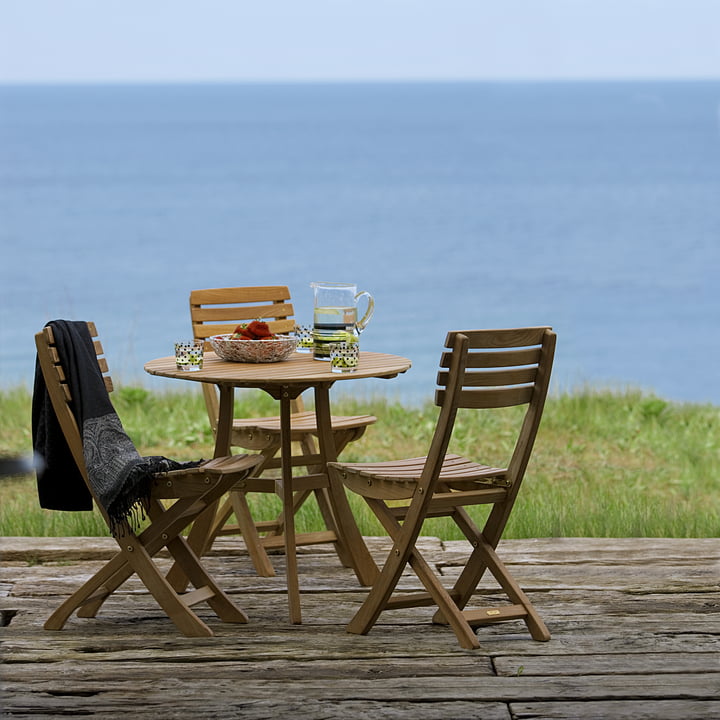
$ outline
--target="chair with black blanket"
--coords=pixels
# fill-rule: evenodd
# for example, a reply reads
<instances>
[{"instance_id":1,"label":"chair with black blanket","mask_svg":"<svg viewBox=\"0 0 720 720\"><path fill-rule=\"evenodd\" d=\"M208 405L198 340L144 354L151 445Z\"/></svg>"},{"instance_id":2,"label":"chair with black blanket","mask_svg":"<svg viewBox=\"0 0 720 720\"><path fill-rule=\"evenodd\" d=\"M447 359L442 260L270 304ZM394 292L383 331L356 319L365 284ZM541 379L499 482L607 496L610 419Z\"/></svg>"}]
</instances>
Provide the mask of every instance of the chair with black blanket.
<instances>
[{"instance_id":1,"label":"chair with black blanket","mask_svg":"<svg viewBox=\"0 0 720 720\"><path fill-rule=\"evenodd\" d=\"M212 636L212 631L191 607L205 600L223 622L246 623L248 618L217 585L180 533L200 514L237 483L246 479L262 459L259 455L239 455L202 462L180 463L161 457L141 457L124 430L108 396L112 386L104 356L93 322L53 321L35 336L37 359L33 400L33 440L35 451L44 459L44 469L38 471L38 487L41 507L57 510L91 510L95 501L118 545L118 553L58 607L45 624L45 629L60 630L75 610L80 617L95 617L105 600L135 573L179 630L186 636ZM195 589L181 595L174 590L153 558L164 547L186 574ZM141 531L136 527L144 518L150 521Z\"/></svg>"},{"instance_id":2,"label":"chair with black blanket","mask_svg":"<svg viewBox=\"0 0 720 720\"><path fill-rule=\"evenodd\" d=\"M543 412L554 354L556 336L549 327L450 332L447 336L441 360L435 400L440 409L428 456L387 462L365 463L329 463L330 472L350 489L363 497L392 539L392 548L362 607L348 625L348 632L367 634L385 609L437 606L433 622L451 625L461 646L470 649L480 647L474 628L482 624L519 619L525 622L534 640L549 640L549 632L530 601L495 551L521 487ZM448 452L458 408L490 410L522 406L509 463L485 464ZM470 542L470 554L453 587L448 590L415 545L426 518L450 517ZM465 610L486 570L490 571L510 602ZM396 593L396 587L408 564L416 574L427 592ZM480 530L466 508L481 505L491 506L484 525Z\"/></svg>"}]
</instances>

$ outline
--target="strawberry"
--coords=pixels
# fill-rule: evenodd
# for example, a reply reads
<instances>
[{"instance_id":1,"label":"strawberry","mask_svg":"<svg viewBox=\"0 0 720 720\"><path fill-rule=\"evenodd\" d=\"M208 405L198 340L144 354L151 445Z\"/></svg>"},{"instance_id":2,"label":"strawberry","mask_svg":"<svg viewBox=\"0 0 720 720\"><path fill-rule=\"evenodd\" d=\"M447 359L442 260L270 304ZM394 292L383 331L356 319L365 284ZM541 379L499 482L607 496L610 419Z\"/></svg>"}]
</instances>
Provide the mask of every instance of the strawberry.
<instances>
[{"instance_id":1,"label":"strawberry","mask_svg":"<svg viewBox=\"0 0 720 720\"><path fill-rule=\"evenodd\" d=\"M258 339L263 338L267 338L272 337L272 333L270 332L268 324L266 322L258 321L253 321L248 325L247 330L251 333Z\"/></svg>"},{"instance_id":2,"label":"strawberry","mask_svg":"<svg viewBox=\"0 0 720 720\"><path fill-rule=\"evenodd\" d=\"M244 323L237 325L234 332L231 336L231 339L247 339L251 340L270 339L276 338L277 336L270 332L268 323L256 320L249 323Z\"/></svg>"}]
</instances>

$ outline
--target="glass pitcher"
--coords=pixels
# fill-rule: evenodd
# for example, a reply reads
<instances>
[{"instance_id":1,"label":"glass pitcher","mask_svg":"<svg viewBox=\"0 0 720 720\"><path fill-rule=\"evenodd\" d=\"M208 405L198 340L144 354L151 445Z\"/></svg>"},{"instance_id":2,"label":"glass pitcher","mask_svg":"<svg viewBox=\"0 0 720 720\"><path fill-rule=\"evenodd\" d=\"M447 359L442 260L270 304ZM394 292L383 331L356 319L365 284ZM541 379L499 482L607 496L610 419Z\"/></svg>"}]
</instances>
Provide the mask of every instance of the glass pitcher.
<instances>
[{"instance_id":1,"label":"glass pitcher","mask_svg":"<svg viewBox=\"0 0 720 720\"><path fill-rule=\"evenodd\" d=\"M318 360L330 360L330 344L341 342L357 342L359 334L366 326L374 313L374 300L371 294L366 291L357 292L357 286L349 283L312 282L310 285L314 292L313 341L313 357ZM364 296L367 300L367 307L364 315L358 321L358 300Z\"/></svg>"}]
</instances>

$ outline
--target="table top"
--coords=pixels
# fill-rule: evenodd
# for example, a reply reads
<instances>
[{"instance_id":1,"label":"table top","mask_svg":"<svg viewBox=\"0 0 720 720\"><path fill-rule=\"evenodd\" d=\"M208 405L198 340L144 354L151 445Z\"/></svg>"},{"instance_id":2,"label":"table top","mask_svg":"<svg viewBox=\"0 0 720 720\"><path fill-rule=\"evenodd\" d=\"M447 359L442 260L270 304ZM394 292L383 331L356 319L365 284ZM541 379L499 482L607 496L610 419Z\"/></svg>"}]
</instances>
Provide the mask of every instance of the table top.
<instances>
[{"instance_id":1,"label":"table top","mask_svg":"<svg viewBox=\"0 0 720 720\"><path fill-rule=\"evenodd\" d=\"M225 361L217 357L212 351L204 353L203 369L198 371L183 371L177 369L174 355L153 360L145 364L144 369L151 375L218 384L229 384L239 387L253 387L275 385L311 385L353 379L373 378L391 378L408 370L411 366L411 361L404 357L381 353L361 351L358 366L353 372L337 373L331 371L330 362L314 360L311 353L293 353L288 360L274 363L242 363Z\"/></svg>"}]
</instances>

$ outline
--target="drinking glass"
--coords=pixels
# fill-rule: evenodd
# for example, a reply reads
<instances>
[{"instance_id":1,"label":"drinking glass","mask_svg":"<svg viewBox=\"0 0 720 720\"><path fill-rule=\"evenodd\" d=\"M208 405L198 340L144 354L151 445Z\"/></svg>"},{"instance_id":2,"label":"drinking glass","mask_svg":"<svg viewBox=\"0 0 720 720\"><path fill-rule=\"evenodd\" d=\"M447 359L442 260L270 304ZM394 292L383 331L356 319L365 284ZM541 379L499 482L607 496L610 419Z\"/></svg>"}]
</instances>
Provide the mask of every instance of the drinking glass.
<instances>
[{"instance_id":1,"label":"drinking glass","mask_svg":"<svg viewBox=\"0 0 720 720\"><path fill-rule=\"evenodd\" d=\"M330 344L330 350L331 372L342 373L355 371L359 363L359 342L341 342Z\"/></svg>"},{"instance_id":2,"label":"drinking glass","mask_svg":"<svg viewBox=\"0 0 720 720\"><path fill-rule=\"evenodd\" d=\"M296 325L294 332L298 339L296 351L302 353L308 353L312 352L313 346L313 330L312 326L304 325Z\"/></svg>"},{"instance_id":3,"label":"drinking glass","mask_svg":"<svg viewBox=\"0 0 720 720\"><path fill-rule=\"evenodd\" d=\"M187 371L198 371L202 369L203 365L204 340L194 340L192 341L175 342L175 348L176 366L178 370Z\"/></svg>"}]
</instances>

